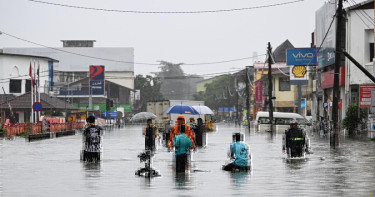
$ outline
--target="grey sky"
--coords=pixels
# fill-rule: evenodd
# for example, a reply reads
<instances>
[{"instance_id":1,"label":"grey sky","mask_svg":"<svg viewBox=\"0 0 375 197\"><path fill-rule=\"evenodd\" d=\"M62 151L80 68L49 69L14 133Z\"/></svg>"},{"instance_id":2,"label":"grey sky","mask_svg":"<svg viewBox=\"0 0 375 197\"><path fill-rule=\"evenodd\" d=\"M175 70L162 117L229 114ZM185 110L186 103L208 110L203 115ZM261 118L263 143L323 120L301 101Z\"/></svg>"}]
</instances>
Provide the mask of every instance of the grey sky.
<instances>
[{"instance_id":1,"label":"grey sky","mask_svg":"<svg viewBox=\"0 0 375 197\"><path fill-rule=\"evenodd\" d=\"M315 11L323 5L324 0L307 0L296 3L274 7L232 12L195 14L140 14L107 12L77 9L35 3L27 0L0 0L0 30L22 38L52 47L62 47L60 40L77 39L91 39L96 40L95 47L134 47L135 57L135 62L158 63L155 61L162 60L174 62L193 63L227 60L252 56L253 52L265 54L267 42L271 42L274 48L288 38L295 47L309 47L311 40L311 33L315 27ZM180 0L135 0L44 0L50 2L89 7L124 10L157 11L186 11L226 9L258 6L291 1L291 0ZM203 74L233 71L233 68L242 68L252 64L252 59L222 64L192 66L182 66L185 72L191 74ZM7 47L39 47L5 35L0 35L0 48ZM135 74L147 74L158 70L158 66L146 66L135 64ZM266 56L260 56L259 60L264 60Z\"/></svg>"}]
</instances>

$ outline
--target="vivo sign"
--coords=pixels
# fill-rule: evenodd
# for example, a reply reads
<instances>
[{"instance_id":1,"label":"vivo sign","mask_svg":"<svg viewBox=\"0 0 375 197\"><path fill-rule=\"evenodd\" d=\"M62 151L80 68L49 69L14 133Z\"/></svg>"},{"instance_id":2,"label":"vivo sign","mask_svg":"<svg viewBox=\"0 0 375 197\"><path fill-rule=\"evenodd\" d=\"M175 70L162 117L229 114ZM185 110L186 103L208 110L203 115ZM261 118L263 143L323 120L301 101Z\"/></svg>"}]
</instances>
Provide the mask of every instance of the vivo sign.
<instances>
[{"instance_id":1,"label":"vivo sign","mask_svg":"<svg viewBox=\"0 0 375 197\"><path fill-rule=\"evenodd\" d=\"M313 48L303 48L299 49L287 49L287 65L316 65L316 50Z\"/></svg>"}]
</instances>

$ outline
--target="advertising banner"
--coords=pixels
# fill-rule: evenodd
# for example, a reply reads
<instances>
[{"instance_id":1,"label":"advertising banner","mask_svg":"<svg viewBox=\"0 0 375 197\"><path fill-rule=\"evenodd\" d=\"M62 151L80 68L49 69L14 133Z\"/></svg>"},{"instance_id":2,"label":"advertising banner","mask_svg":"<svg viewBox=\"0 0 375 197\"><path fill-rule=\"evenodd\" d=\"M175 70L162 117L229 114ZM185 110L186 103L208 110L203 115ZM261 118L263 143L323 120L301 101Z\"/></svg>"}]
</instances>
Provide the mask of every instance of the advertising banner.
<instances>
[{"instance_id":1,"label":"advertising banner","mask_svg":"<svg viewBox=\"0 0 375 197\"><path fill-rule=\"evenodd\" d=\"M296 65L315 66L316 64L316 49L314 48L298 48L296 49L287 49L287 65L290 66Z\"/></svg>"},{"instance_id":2,"label":"advertising banner","mask_svg":"<svg viewBox=\"0 0 375 197\"><path fill-rule=\"evenodd\" d=\"M373 85L360 85L359 97L360 99L359 101L360 107L371 107L371 90L374 89L375 89L375 84Z\"/></svg>"},{"instance_id":3,"label":"advertising banner","mask_svg":"<svg viewBox=\"0 0 375 197\"><path fill-rule=\"evenodd\" d=\"M262 104L263 102L263 95L262 90L263 86L261 81L256 81L255 84L256 88L255 86L255 103L258 104Z\"/></svg>"},{"instance_id":4,"label":"advertising banner","mask_svg":"<svg viewBox=\"0 0 375 197\"><path fill-rule=\"evenodd\" d=\"M95 66L91 65L90 68L90 81L91 95L104 95L105 91L105 82L104 77L105 77L104 73L105 71L105 67L100 65L101 66Z\"/></svg>"},{"instance_id":5,"label":"advertising banner","mask_svg":"<svg viewBox=\"0 0 375 197\"><path fill-rule=\"evenodd\" d=\"M290 67L290 78L291 82L293 80L308 80L308 76L307 67L305 66L298 65Z\"/></svg>"},{"instance_id":6,"label":"advertising banner","mask_svg":"<svg viewBox=\"0 0 375 197\"><path fill-rule=\"evenodd\" d=\"M336 20L334 18L336 11L336 0L330 0L324 4L320 9L316 11L316 15L315 20L316 18L316 45L318 50L317 59L318 67L321 68L335 63L335 59L336 33Z\"/></svg>"}]
</instances>

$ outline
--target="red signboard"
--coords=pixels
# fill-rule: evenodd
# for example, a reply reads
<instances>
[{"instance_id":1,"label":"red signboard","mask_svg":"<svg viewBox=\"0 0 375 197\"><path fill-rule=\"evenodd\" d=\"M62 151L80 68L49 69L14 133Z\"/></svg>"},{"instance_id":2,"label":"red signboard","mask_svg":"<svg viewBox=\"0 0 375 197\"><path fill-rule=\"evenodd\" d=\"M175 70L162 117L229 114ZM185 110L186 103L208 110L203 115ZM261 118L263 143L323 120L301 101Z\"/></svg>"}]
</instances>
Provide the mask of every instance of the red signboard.
<instances>
[{"instance_id":1,"label":"red signboard","mask_svg":"<svg viewBox=\"0 0 375 197\"><path fill-rule=\"evenodd\" d=\"M256 81L255 84L255 103L258 104L262 104L263 102L263 98L262 87L263 89L262 85L262 82L260 81Z\"/></svg>"},{"instance_id":2,"label":"red signboard","mask_svg":"<svg viewBox=\"0 0 375 197\"><path fill-rule=\"evenodd\" d=\"M330 88L332 88L334 85L334 70L332 70L325 72L321 73L321 88L325 89ZM340 72L339 85L341 86L345 85L345 67L343 66L341 67L340 68Z\"/></svg>"},{"instance_id":3,"label":"red signboard","mask_svg":"<svg viewBox=\"0 0 375 197\"><path fill-rule=\"evenodd\" d=\"M375 85L360 85L360 90L359 95L360 99L359 101L360 107L370 107L371 105L371 90L374 89L375 89Z\"/></svg>"}]
</instances>

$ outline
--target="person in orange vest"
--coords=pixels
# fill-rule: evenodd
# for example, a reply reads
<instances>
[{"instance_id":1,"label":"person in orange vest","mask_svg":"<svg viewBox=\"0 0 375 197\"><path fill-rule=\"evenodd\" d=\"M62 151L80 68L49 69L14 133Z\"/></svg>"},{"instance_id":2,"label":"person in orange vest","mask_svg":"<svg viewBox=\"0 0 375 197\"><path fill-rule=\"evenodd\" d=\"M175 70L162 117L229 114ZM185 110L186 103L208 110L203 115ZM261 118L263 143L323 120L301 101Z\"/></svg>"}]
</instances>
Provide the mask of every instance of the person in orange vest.
<instances>
[{"instance_id":1,"label":"person in orange vest","mask_svg":"<svg viewBox=\"0 0 375 197\"><path fill-rule=\"evenodd\" d=\"M168 149L170 150L173 144L174 139L176 135L183 134L183 133L188 137L189 137L192 143L192 148L195 148L194 137L194 136L189 126L185 124L185 118L183 115L179 115L177 118L177 122L176 123L172 129L171 134L170 132L170 137L168 145Z\"/></svg>"}]
</instances>

